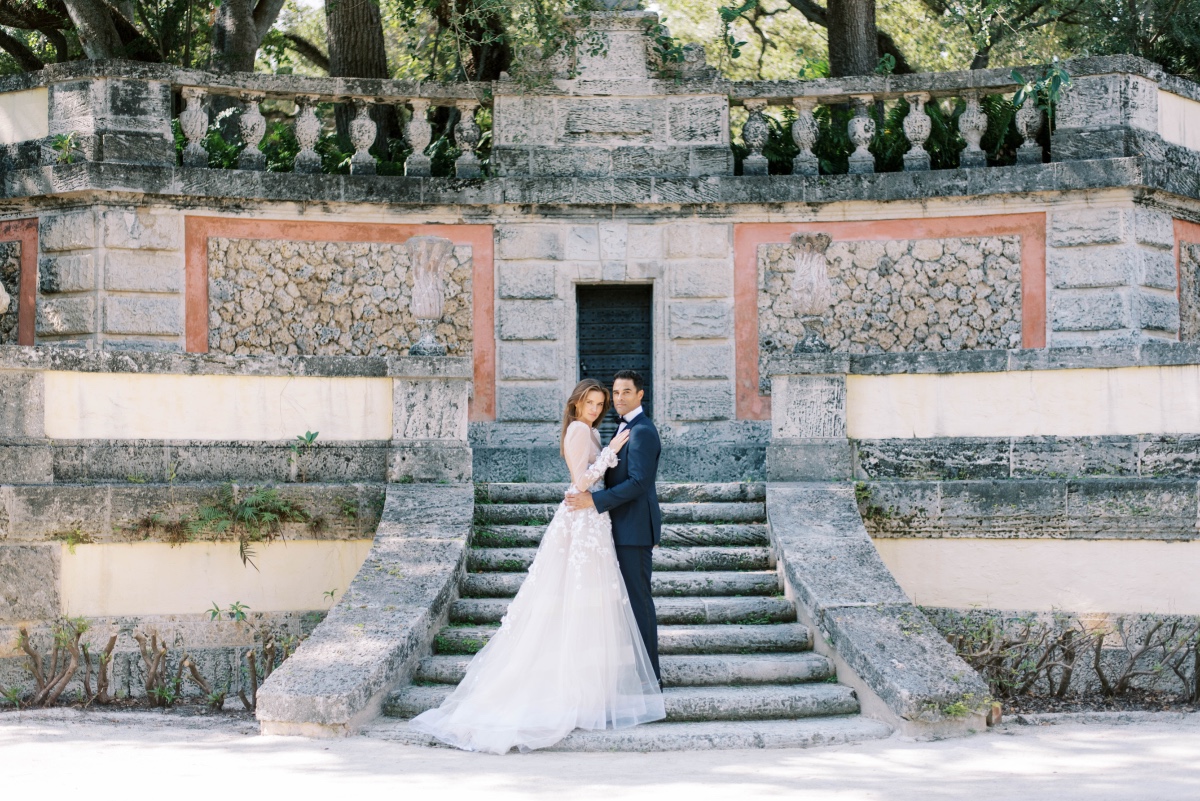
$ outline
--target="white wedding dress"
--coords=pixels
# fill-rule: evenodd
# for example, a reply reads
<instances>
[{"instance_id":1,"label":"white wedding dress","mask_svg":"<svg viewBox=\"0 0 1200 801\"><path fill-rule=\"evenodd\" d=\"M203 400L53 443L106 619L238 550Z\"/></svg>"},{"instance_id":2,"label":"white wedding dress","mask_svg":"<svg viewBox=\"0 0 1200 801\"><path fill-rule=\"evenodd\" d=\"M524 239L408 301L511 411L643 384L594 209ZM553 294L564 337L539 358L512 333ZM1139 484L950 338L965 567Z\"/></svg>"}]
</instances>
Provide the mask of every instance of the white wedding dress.
<instances>
[{"instance_id":1,"label":"white wedding dress","mask_svg":"<svg viewBox=\"0 0 1200 801\"><path fill-rule=\"evenodd\" d=\"M496 633L472 661L463 680L441 706L413 718L411 727L461 749L502 754L515 747L523 752L553 745L575 729L618 729L665 718L664 701L636 623L617 562L608 513L599 514L592 508L571 512L563 502L556 510L527 576ZM568 494L600 487L605 470L616 463L616 453L600 448L599 433L579 420L568 426L564 449L572 480Z\"/></svg>"}]
</instances>

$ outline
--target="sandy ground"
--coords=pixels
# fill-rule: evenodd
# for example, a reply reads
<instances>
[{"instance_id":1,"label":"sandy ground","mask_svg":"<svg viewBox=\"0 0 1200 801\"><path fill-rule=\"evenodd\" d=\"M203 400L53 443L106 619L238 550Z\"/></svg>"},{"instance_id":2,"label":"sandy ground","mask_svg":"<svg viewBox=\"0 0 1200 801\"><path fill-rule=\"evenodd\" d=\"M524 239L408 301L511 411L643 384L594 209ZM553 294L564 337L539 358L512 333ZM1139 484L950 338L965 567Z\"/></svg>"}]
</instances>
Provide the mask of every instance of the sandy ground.
<instances>
[{"instance_id":1,"label":"sandy ground","mask_svg":"<svg viewBox=\"0 0 1200 801\"><path fill-rule=\"evenodd\" d=\"M764 798L913 801L1006 799L1076 801L1200 798L1200 714L1131 714L1069 719L1035 725L1009 723L973 737L939 742L916 742L899 737L863 744L812 749L638 754L580 754L538 753L500 757L399 745L362 736L333 741L258 736L249 719L186 717L146 712L55 712L0 714L0 797L99 798L225 799L213 793L231 793L227 798L304 799L370 799L629 799L738 801Z\"/></svg>"}]
</instances>

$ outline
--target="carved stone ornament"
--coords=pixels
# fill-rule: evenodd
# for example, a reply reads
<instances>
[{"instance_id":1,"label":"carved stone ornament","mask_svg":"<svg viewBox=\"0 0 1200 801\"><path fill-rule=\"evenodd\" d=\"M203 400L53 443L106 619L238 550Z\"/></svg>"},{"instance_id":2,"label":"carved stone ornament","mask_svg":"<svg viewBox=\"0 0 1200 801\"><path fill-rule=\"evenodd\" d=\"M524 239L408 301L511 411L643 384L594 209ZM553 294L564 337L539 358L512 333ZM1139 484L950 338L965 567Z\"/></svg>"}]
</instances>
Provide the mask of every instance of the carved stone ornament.
<instances>
[{"instance_id":1,"label":"carved stone ornament","mask_svg":"<svg viewBox=\"0 0 1200 801\"><path fill-rule=\"evenodd\" d=\"M876 131L876 121L867 113L873 101L873 96L869 95L853 96L851 100L854 115L848 123L848 134L856 149L849 157L849 174L865 174L874 173L875 169L874 155L868 149Z\"/></svg>"},{"instance_id":2,"label":"carved stone ornament","mask_svg":"<svg viewBox=\"0 0 1200 801\"><path fill-rule=\"evenodd\" d=\"M455 140L461 151L461 155L455 161L456 177L461 178L475 178L481 176L481 168L480 161L475 152L481 138L481 130L475 119L475 112L479 105L475 100L461 100L456 103L460 113L460 119L454 130Z\"/></svg>"},{"instance_id":3,"label":"carved stone ornament","mask_svg":"<svg viewBox=\"0 0 1200 801\"><path fill-rule=\"evenodd\" d=\"M830 348L822 336L823 318L834 302L834 290L829 278L826 252L832 240L830 235L823 233L797 233L792 235L789 257L793 272L791 288L794 308L804 327L804 333L793 349L795 353L814 353L829 352Z\"/></svg>"},{"instance_id":4,"label":"carved stone ornament","mask_svg":"<svg viewBox=\"0 0 1200 801\"><path fill-rule=\"evenodd\" d=\"M316 116L315 111L317 97L301 95L297 99L300 109L294 127L295 135L300 149L295 158L294 169L296 173L319 173L321 169L321 159L315 148L320 132L320 123Z\"/></svg>"},{"instance_id":5,"label":"carved stone ornament","mask_svg":"<svg viewBox=\"0 0 1200 801\"><path fill-rule=\"evenodd\" d=\"M208 156L203 144L208 127L208 114L204 107L204 91L199 88L189 87L183 89L183 97L186 102L186 107L179 115L180 127L187 142L183 155L183 166L197 168L208 167Z\"/></svg>"},{"instance_id":6,"label":"carved stone ornament","mask_svg":"<svg viewBox=\"0 0 1200 801\"><path fill-rule=\"evenodd\" d=\"M362 175L374 175L376 171L375 159L369 152L369 148L373 145L376 137L377 127L375 120L370 116L370 104L364 101L355 101L356 115L349 125L349 132L351 141L355 148L355 152L351 158L351 174Z\"/></svg>"},{"instance_id":7,"label":"carved stone ornament","mask_svg":"<svg viewBox=\"0 0 1200 801\"><path fill-rule=\"evenodd\" d=\"M767 104L765 100L757 99L745 100L743 105L749 113L747 120L742 129L742 140L751 152L743 161L743 175L766 175L768 171L768 160L763 156L762 151L769 139L769 125L763 113Z\"/></svg>"},{"instance_id":8,"label":"carved stone ornament","mask_svg":"<svg viewBox=\"0 0 1200 801\"><path fill-rule=\"evenodd\" d=\"M420 328L420 338L410 348L410 355L444 355L447 351L446 346L436 340L434 330L443 315L444 301L444 270L447 261L454 251L454 243L447 239L433 236L416 236L407 241L414 280L412 290L411 308Z\"/></svg>"},{"instance_id":9,"label":"carved stone ornament","mask_svg":"<svg viewBox=\"0 0 1200 801\"><path fill-rule=\"evenodd\" d=\"M1043 157L1042 148L1036 140L1043 126L1043 110L1037 106L1032 97L1027 97L1021 108L1017 110L1015 117L1016 126L1023 138L1024 142L1018 149L1017 157L1018 163L1026 164L1031 163L1035 164L1042 163Z\"/></svg>"},{"instance_id":10,"label":"carved stone ornament","mask_svg":"<svg viewBox=\"0 0 1200 801\"><path fill-rule=\"evenodd\" d=\"M414 97L411 101L412 109L412 117L408 127L408 140L412 148L411 154L405 161L405 174L412 176L430 176L431 160L424 152L431 142L432 130L427 114L431 103L427 100Z\"/></svg>"},{"instance_id":11,"label":"carved stone ornament","mask_svg":"<svg viewBox=\"0 0 1200 801\"><path fill-rule=\"evenodd\" d=\"M797 115L791 129L791 135L800 152L793 158L793 174L814 176L819 174L819 161L812 149L816 142L819 134L819 127L814 115L817 104L816 98L794 98L793 102Z\"/></svg>"},{"instance_id":12,"label":"carved stone ornament","mask_svg":"<svg viewBox=\"0 0 1200 801\"><path fill-rule=\"evenodd\" d=\"M903 130L911 145L910 149L904 156L904 170L909 171L925 171L930 169L932 159L924 146L932 132L932 120L924 108L930 97L929 93L921 93L905 94L905 98L909 103L910 109L903 121Z\"/></svg>"},{"instance_id":13,"label":"carved stone ornament","mask_svg":"<svg viewBox=\"0 0 1200 801\"><path fill-rule=\"evenodd\" d=\"M980 105L979 96L975 93L966 95L966 108L959 118L959 130L966 143L965 149L960 153L960 167L986 167L986 155L980 146L980 142L987 129L987 118Z\"/></svg>"},{"instance_id":14,"label":"carved stone ornament","mask_svg":"<svg viewBox=\"0 0 1200 801\"><path fill-rule=\"evenodd\" d=\"M263 171L266 166L266 156L258 147L265 134L267 123L259 107L259 102L262 96L256 93L246 93L243 97L245 108L238 120L240 134L244 146L238 157L238 169Z\"/></svg>"}]
</instances>

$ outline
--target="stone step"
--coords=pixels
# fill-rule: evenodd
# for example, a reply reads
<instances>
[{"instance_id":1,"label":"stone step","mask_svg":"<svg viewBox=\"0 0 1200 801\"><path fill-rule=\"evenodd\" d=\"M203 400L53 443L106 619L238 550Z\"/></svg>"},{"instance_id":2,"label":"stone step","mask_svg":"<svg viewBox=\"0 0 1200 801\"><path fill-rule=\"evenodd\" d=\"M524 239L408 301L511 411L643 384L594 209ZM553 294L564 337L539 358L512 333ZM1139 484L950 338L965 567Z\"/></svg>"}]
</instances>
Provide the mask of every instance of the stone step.
<instances>
[{"instance_id":1,"label":"stone step","mask_svg":"<svg viewBox=\"0 0 1200 801\"><path fill-rule=\"evenodd\" d=\"M771 553L766 547L685 546L657 547L653 551L653 570L658 571L715 571L767 570L773 567ZM471 572L508 572L527 571L537 553L537 548L470 548L467 557L467 569Z\"/></svg>"},{"instance_id":2,"label":"stone step","mask_svg":"<svg viewBox=\"0 0 1200 801\"><path fill-rule=\"evenodd\" d=\"M797 622L768 625L721 624L684 626L680 625L659 626L659 654L690 654L799 652L811 650L810 628ZM499 626L447 626L440 631L434 641L434 653L439 655L454 654L473 654L480 650L498 630Z\"/></svg>"},{"instance_id":3,"label":"stone step","mask_svg":"<svg viewBox=\"0 0 1200 801\"><path fill-rule=\"evenodd\" d=\"M729 623L764 624L796 621L796 611L792 602L782 597L701 597L689 598L659 597L654 600L659 625L692 624L722 624ZM451 606L449 614L451 623L491 624L499 622L507 610L511 598L473 598L456 600Z\"/></svg>"},{"instance_id":4,"label":"stone step","mask_svg":"<svg viewBox=\"0 0 1200 801\"><path fill-rule=\"evenodd\" d=\"M771 684L790 684L825 681L834 675L833 666L827 658L813 652L767 654L664 655L660 658L663 682L666 687ZM423 659L414 675L414 683L458 684L464 676L471 659L469 655L438 655Z\"/></svg>"},{"instance_id":5,"label":"stone step","mask_svg":"<svg viewBox=\"0 0 1200 801\"><path fill-rule=\"evenodd\" d=\"M692 502L721 502L762 501L765 497L765 484L754 482L711 483L671 483L661 482L656 485L660 503ZM475 494L477 504L510 504L549 503L556 504L561 501L569 484L563 483L476 483Z\"/></svg>"},{"instance_id":6,"label":"stone step","mask_svg":"<svg viewBox=\"0 0 1200 801\"><path fill-rule=\"evenodd\" d=\"M892 730L884 724L861 715L849 715L784 720L680 722L658 722L620 730L576 731L546 750L564 752L652 752L782 748L803 748L854 743L886 738ZM420 732L413 731L406 720L380 718L363 729L364 736L410 745L441 746L436 740Z\"/></svg>"},{"instance_id":7,"label":"stone step","mask_svg":"<svg viewBox=\"0 0 1200 801\"><path fill-rule=\"evenodd\" d=\"M655 596L669 597L714 596L773 596L781 594L778 574L774 571L669 571L656 574L652 577L652 591ZM465 598L510 598L515 596L526 576L524 572L467 573L460 586L461 596Z\"/></svg>"},{"instance_id":8,"label":"stone step","mask_svg":"<svg viewBox=\"0 0 1200 801\"><path fill-rule=\"evenodd\" d=\"M765 504L761 502L698 502L694 503L661 503L662 523L760 523L765 521ZM535 525L547 523L551 520L559 503L529 503L525 504L475 504L475 522L481 524L506 524Z\"/></svg>"},{"instance_id":9,"label":"stone step","mask_svg":"<svg viewBox=\"0 0 1200 801\"><path fill-rule=\"evenodd\" d=\"M766 524L758 523L732 524L701 524L667 524L662 527L661 542L662 547L679 546L769 546L769 534ZM489 525L476 527L472 537L472 546L484 548L510 548L533 547L539 545L546 530L547 525Z\"/></svg>"},{"instance_id":10,"label":"stone step","mask_svg":"<svg viewBox=\"0 0 1200 801\"><path fill-rule=\"evenodd\" d=\"M859 705L854 691L845 685L822 683L818 684L762 685L750 687L688 687L668 688L663 692L668 721L715 721L788 719L858 713ZM384 714L408 719L440 705L453 690L452 685L409 685L392 692L384 702Z\"/></svg>"}]
</instances>

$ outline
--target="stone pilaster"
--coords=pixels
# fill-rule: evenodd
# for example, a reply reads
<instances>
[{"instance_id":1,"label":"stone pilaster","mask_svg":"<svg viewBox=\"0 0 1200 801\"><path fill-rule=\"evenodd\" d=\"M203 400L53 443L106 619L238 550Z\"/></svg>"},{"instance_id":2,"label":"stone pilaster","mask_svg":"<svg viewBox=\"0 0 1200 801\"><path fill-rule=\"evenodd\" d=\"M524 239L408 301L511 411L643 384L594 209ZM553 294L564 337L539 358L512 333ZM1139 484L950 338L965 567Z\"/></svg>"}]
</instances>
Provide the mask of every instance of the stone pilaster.
<instances>
[{"instance_id":1,"label":"stone pilaster","mask_svg":"<svg viewBox=\"0 0 1200 801\"><path fill-rule=\"evenodd\" d=\"M1051 153L1053 161L1102 159L1151 154L1146 149L1160 143L1158 124L1158 83L1150 79L1130 74L1075 76L1056 109L1054 131L1051 138Z\"/></svg>"},{"instance_id":2,"label":"stone pilaster","mask_svg":"<svg viewBox=\"0 0 1200 801\"><path fill-rule=\"evenodd\" d=\"M88 161L157 166L174 166L177 162L171 125L172 113L171 86L167 81L108 77L90 77L49 83L49 138L43 150L43 162L56 163L58 155L49 145L56 135L76 134L79 153Z\"/></svg>"},{"instance_id":3,"label":"stone pilaster","mask_svg":"<svg viewBox=\"0 0 1200 801\"><path fill-rule=\"evenodd\" d=\"M471 368L470 359L437 357L405 357L389 360L389 372L393 378L393 434L388 476L389 482L439 482L460 483L470 481L472 473L472 454L467 442L467 418Z\"/></svg>"},{"instance_id":4,"label":"stone pilaster","mask_svg":"<svg viewBox=\"0 0 1200 801\"><path fill-rule=\"evenodd\" d=\"M846 427L846 374L849 370L849 357L846 353L780 357L770 365L772 405L771 440L767 450L767 474L770 481L842 480L851 477L851 450Z\"/></svg>"}]
</instances>

